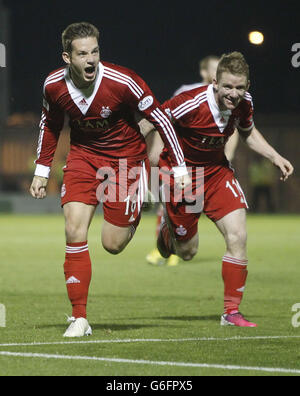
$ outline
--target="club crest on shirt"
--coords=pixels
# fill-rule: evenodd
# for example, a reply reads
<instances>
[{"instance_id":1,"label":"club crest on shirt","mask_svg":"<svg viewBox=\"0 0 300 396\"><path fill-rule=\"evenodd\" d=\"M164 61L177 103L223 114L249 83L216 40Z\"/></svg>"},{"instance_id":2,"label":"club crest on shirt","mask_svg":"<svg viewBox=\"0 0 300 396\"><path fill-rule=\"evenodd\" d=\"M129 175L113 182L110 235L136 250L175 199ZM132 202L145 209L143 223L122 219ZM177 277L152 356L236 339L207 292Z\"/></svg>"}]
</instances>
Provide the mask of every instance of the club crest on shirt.
<instances>
[{"instance_id":1,"label":"club crest on shirt","mask_svg":"<svg viewBox=\"0 0 300 396\"><path fill-rule=\"evenodd\" d=\"M63 184L61 190L61 196L63 199L66 194L66 186L67 185Z\"/></svg>"},{"instance_id":2,"label":"club crest on shirt","mask_svg":"<svg viewBox=\"0 0 300 396\"><path fill-rule=\"evenodd\" d=\"M180 236L184 236L187 235L187 231L186 228L184 228L181 224L180 227L179 226L176 230L176 234Z\"/></svg>"},{"instance_id":3,"label":"club crest on shirt","mask_svg":"<svg viewBox=\"0 0 300 396\"><path fill-rule=\"evenodd\" d=\"M112 113L112 112L109 107L110 106L105 107L104 105L102 108L102 110L100 114L102 118L106 118L105 119L110 117Z\"/></svg>"}]
</instances>

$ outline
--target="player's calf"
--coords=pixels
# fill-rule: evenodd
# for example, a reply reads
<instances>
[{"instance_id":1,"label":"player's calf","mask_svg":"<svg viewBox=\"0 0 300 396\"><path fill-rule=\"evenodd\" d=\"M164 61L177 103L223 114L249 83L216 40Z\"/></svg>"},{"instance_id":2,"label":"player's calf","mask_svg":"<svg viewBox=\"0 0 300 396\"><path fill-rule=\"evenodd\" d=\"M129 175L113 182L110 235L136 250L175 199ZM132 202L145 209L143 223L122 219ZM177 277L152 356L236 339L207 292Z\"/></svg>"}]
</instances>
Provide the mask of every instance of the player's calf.
<instances>
[{"instance_id":1,"label":"player's calf","mask_svg":"<svg viewBox=\"0 0 300 396\"><path fill-rule=\"evenodd\" d=\"M218 221L217 220L216 225L224 237L227 247L226 256L237 258L235 259L245 260L247 256L246 247L247 249L247 237L246 214L246 209L239 209L230 213Z\"/></svg>"},{"instance_id":2,"label":"player's calf","mask_svg":"<svg viewBox=\"0 0 300 396\"><path fill-rule=\"evenodd\" d=\"M91 205L87 205L80 202L69 202L64 205L65 227L66 238L68 243L76 243L88 240L88 230L94 214L96 207Z\"/></svg>"},{"instance_id":3,"label":"player's calf","mask_svg":"<svg viewBox=\"0 0 300 396\"><path fill-rule=\"evenodd\" d=\"M173 243L171 235L168 227L163 218L160 229L160 230L157 241L157 248L160 254L163 258L167 259L173 254L175 254L175 251L173 249Z\"/></svg>"},{"instance_id":4,"label":"player's calf","mask_svg":"<svg viewBox=\"0 0 300 396\"><path fill-rule=\"evenodd\" d=\"M89 253L88 242L84 242L71 244L69 243L66 247L66 256L64 266L64 270L67 290L70 301L72 305L72 317L76 318L86 318L87 314L86 310L89 290L92 274L92 266Z\"/></svg>"},{"instance_id":5,"label":"player's calf","mask_svg":"<svg viewBox=\"0 0 300 396\"><path fill-rule=\"evenodd\" d=\"M237 229L227 233L226 232L225 239L227 247L227 254L236 258L244 259L246 257L247 253L246 254L247 246L247 231L241 227L241 229Z\"/></svg>"}]
</instances>

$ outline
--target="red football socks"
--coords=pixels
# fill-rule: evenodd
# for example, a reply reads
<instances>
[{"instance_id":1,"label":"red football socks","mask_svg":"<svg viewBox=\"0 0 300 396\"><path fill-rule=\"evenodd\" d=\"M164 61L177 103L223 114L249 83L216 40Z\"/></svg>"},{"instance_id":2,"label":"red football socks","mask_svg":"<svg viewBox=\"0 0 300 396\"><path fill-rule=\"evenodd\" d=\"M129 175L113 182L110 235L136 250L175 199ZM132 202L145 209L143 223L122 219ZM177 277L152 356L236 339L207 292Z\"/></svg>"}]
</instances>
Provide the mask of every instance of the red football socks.
<instances>
[{"instance_id":1,"label":"red football socks","mask_svg":"<svg viewBox=\"0 0 300 396\"><path fill-rule=\"evenodd\" d=\"M157 220L156 235L158 238L160 231L160 227L163 215L163 208L161 207L160 206L157 212Z\"/></svg>"},{"instance_id":2,"label":"red football socks","mask_svg":"<svg viewBox=\"0 0 300 396\"><path fill-rule=\"evenodd\" d=\"M222 272L224 283L225 288L224 295L224 304L225 314L234 314L239 312L239 306L240 306L245 288L248 273L247 269L248 261L236 259L228 256L223 256L223 267Z\"/></svg>"},{"instance_id":3,"label":"red football socks","mask_svg":"<svg viewBox=\"0 0 300 396\"><path fill-rule=\"evenodd\" d=\"M80 243L69 243L66 248L66 259L64 265L64 270L68 295L73 308L72 312L72 316L76 318L86 318L87 315L86 310L89 287L91 280L92 271L91 264L87 242L82 242Z\"/></svg>"},{"instance_id":4,"label":"red football socks","mask_svg":"<svg viewBox=\"0 0 300 396\"><path fill-rule=\"evenodd\" d=\"M164 242L165 246L170 254L175 254L175 251L173 247L172 238L170 234L170 232L167 224L165 222L160 231Z\"/></svg>"}]
</instances>

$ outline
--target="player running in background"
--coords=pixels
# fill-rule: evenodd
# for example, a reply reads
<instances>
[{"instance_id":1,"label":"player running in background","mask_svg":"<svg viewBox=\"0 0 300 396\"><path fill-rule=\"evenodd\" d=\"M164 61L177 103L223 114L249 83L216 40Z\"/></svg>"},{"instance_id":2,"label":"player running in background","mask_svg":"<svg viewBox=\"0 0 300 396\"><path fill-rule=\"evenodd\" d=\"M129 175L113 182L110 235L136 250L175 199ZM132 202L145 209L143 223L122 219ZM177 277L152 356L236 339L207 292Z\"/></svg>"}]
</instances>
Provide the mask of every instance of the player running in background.
<instances>
[{"instance_id":1,"label":"player running in background","mask_svg":"<svg viewBox=\"0 0 300 396\"><path fill-rule=\"evenodd\" d=\"M174 94L174 97L184 92L211 84L216 77L216 74L220 58L214 55L209 55L200 61L199 66L200 67L199 72L202 79L201 83L190 84L181 86ZM147 134L145 129L148 153L151 166L157 166L159 162L159 158L164 146L159 134L152 131ZM168 266L176 266L179 262L179 257L175 255L171 255L167 260L162 257L158 249L156 248L146 256L147 263L157 266L165 264ZM225 145L225 155L229 162L233 161L239 140L239 135L236 130ZM161 219L163 212L163 208L160 204L157 211L157 228L156 233L158 237ZM148 127L144 122L144 128ZM151 125L147 128L151 130Z\"/></svg>"},{"instance_id":2,"label":"player running in background","mask_svg":"<svg viewBox=\"0 0 300 396\"><path fill-rule=\"evenodd\" d=\"M63 48L63 58L67 66L50 73L44 84L43 106L35 174L30 190L33 197L39 199L45 198L49 175L60 132L63 126L65 113L69 116L71 131L71 148L64 171L64 178L61 196L65 219L66 243L67 241L64 269L68 295L73 308L70 326L64 335L66 337L79 337L91 334L91 329L87 320L86 308L92 271L87 239L89 227L100 199L101 183L105 176L107 169L112 172L112 183L115 187L117 196L103 203L104 215L104 223L102 231L102 246L112 254L118 254L123 250L132 238L140 220L140 211L147 188L149 167L145 142L135 118L137 112L155 125L169 151L176 181L181 189L189 181L182 151L171 123L145 82L134 72L126 68L105 62L100 62L99 47L99 31L93 25L86 23L77 23L67 27L62 36ZM128 177L129 171L139 169L136 179ZM124 199L120 196L125 190L126 194Z\"/></svg>"},{"instance_id":3,"label":"player running in background","mask_svg":"<svg viewBox=\"0 0 300 396\"><path fill-rule=\"evenodd\" d=\"M187 165L193 169L193 194L202 182L200 168L204 173L204 204L203 211L216 225L226 241L226 251L222 261L222 273L225 287L224 298L224 314L221 319L222 326L256 327L256 324L248 322L240 312L240 306L245 288L248 271L246 217L247 202L243 192L224 153L224 146L236 127L249 148L271 161L281 172L281 180L286 181L293 172L293 166L269 145L255 126L253 119L253 105L251 95L247 92L250 86L249 67L242 54L236 52L223 56L218 67L217 77L211 85L186 92L166 102L163 106L172 119L183 148ZM199 240L197 227L202 210L191 214L186 201L176 203L173 189L171 187L171 200L165 203L167 222L162 222L158 242L158 247L162 256L166 258L175 253L185 260L191 260L197 252ZM169 154L164 150L161 156L160 166L170 168Z\"/></svg>"},{"instance_id":4,"label":"player running in background","mask_svg":"<svg viewBox=\"0 0 300 396\"><path fill-rule=\"evenodd\" d=\"M199 61L199 74L201 78L202 82L195 83L191 84L185 84L178 88L175 92L173 96L174 97L184 92L197 88L201 87L205 85L211 84L216 75L217 69L219 62L220 58L218 56L214 55L209 55Z\"/></svg>"}]
</instances>

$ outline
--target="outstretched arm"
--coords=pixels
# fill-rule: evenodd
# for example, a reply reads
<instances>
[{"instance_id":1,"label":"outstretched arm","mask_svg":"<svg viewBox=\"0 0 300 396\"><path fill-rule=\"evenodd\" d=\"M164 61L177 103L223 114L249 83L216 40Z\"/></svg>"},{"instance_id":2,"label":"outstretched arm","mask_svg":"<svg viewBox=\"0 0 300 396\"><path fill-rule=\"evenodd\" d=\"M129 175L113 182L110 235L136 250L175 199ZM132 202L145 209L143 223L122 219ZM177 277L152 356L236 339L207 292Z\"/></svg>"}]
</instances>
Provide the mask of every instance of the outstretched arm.
<instances>
[{"instance_id":1,"label":"outstretched arm","mask_svg":"<svg viewBox=\"0 0 300 396\"><path fill-rule=\"evenodd\" d=\"M143 119L138 122L142 134L145 138L147 146L148 157L150 162L150 166L154 167L158 166L161 153L164 148L164 143L160 135L153 125L153 124L146 120L147 119ZM188 174L180 175L178 176L174 175L176 183L181 188L185 188L192 182Z\"/></svg>"},{"instance_id":2,"label":"outstretched arm","mask_svg":"<svg viewBox=\"0 0 300 396\"><path fill-rule=\"evenodd\" d=\"M138 111L142 118L145 118L158 132L164 144L164 146L168 151L176 185L182 189L191 183L186 166L184 155L173 126L169 118L166 114L158 101L153 94L148 86L140 77L135 74L133 74L134 87L139 87L137 92L130 86L126 93L125 100L135 111ZM148 129L149 124L146 123L146 129Z\"/></svg>"},{"instance_id":3,"label":"outstretched arm","mask_svg":"<svg viewBox=\"0 0 300 396\"><path fill-rule=\"evenodd\" d=\"M229 162L233 161L239 141L239 134L237 130L235 130L234 134L231 136L230 137L226 145L225 146L225 154Z\"/></svg>"},{"instance_id":4,"label":"outstretched arm","mask_svg":"<svg viewBox=\"0 0 300 396\"><path fill-rule=\"evenodd\" d=\"M142 119L138 121L138 124L141 132L145 139L152 133L157 131L156 130L152 123L151 123L144 118L142 118Z\"/></svg>"},{"instance_id":5,"label":"outstretched arm","mask_svg":"<svg viewBox=\"0 0 300 396\"><path fill-rule=\"evenodd\" d=\"M240 131L241 135L250 149L251 149L257 153L270 160L275 166L279 168L281 172L281 176L280 180L285 181L294 173L294 169L292 165L288 160L283 157L269 144L255 126L250 132L246 132Z\"/></svg>"}]
</instances>

